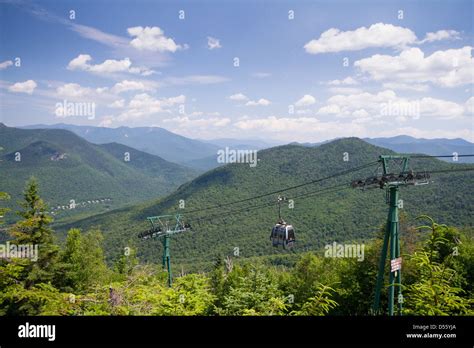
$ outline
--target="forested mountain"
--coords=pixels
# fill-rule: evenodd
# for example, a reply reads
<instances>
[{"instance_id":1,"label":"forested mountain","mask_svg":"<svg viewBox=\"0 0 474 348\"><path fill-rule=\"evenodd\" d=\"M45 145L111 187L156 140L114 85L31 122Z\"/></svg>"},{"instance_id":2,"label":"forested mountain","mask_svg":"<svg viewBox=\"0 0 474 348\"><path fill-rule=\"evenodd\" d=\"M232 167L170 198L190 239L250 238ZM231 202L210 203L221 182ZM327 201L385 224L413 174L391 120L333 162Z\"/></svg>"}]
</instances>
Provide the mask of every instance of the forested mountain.
<instances>
[{"instance_id":1,"label":"forested mountain","mask_svg":"<svg viewBox=\"0 0 474 348\"><path fill-rule=\"evenodd\" d=\"M258 164L255 168L243 163L228 164L210 171L183 185L175 192L159 201L133 206L55 227L63 232L72 227L88 228L97 227L104 232L108 256L117 255L125 246L135 246L143 260L160 262L161 241L155 240L139 241L136 234L149 227L145 219L149 216L178 212L184 215L184 220L193 226L193 230L173 236L171 243L174 264L209 261L216 254L229 255L238 250L239 257L280 254L282 249L274 249L269 240L269 232L279 217L276 202L279 192L226 207L226 203L260 195L328 176L377 160L380 154L394 154L389 150L374 146L356 138L345 138L315 147L292 145L276 147L258 152ZM366 240L374 237L386 220L387 210L385 191L380 189L361 190L349 188L336 192L330 191L301 198L302 194L341 184L348 184L354 179L374 175L377 171L377 165L359 171L280 193L290 199L294 199L294 209L289 209L287 201L282 207L282 218L294 225L297 235L297 246L289 253L297 253L307 250L319 250L328 243L356 240ZM433 174L429 185L402 187L400 191L404 203L402 211L410 223L418 214L428 213L441 223L447 223L457 226L472 226L474 180L469 172ZM451 164L431 158L411 159L411 168L416 171L444 170L454 168L465 168L467 164ZM179 209L179 200L185 200L185 209ZM399 168L395 165L392 170L396 172ZM198 211L210 206L215 208Z\"/></svg>"},{"instance_id":2,"label":"forested mountain","mask_svg":"<svg viewBox=\"0 0 474 348\"><path fill-rule=\"evenodd\" d=\"M72 199L78 205L75 212L80 212L88 209L95 213L108 209L157 197L171 192L179 186L197 175L193 169L171 163L159 157L142 152L126 146L117 144L93 145L70 131L58 129L38 129L32 130L12 128L1 125L0 130L0 167L2 174L0 180L0 190L9 193L13 198L8 204L13 205L20 196L26 181L31 176L36 176L41 186L44 198L52 210L56 209L65 212Z\"/></svg>"}]
</instances>

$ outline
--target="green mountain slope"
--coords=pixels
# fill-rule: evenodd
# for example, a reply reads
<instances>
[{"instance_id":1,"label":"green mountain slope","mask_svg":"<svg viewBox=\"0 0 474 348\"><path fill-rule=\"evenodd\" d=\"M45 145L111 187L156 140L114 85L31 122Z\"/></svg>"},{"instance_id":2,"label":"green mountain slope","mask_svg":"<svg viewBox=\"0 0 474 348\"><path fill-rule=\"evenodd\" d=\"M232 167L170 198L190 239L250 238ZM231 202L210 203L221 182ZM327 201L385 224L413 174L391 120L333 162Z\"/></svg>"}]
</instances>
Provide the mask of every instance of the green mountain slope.
<instances>
[{"instance_id":1,"label":"green mountain slope","mask_svg":"<svg viewBox=\"0 0 474 348\"><path fill-rule=\"evenodd\" d=\"M258 153L259 161L254 169L247 164L230 164L214 169L183 185L174 193L156 202L138 205L57 226L63 233L70 227L100 227L105 235L108 256L118 255L125 246L136 246L140 256L149 261L160 262L161 242L156 240L137 240L137 233L149 227L146 221L147 216L176 212L184 214L185 220L193 225L193 230L172 237L172 256L175 263L196 263L206 261L218 253L230 255L238 248L240 257L291 253L320 248L329 243L372 238L384 223L386 218L385 191L378 189L367 190L351 189L304 198L294 198L294 209L282 208L282 216L296 227L297 247L290 252L272 248L268 234L278 218L276 204L260 209L251 208L257 205L275 202L277 194L232 206L192 213L193 210L243 199L323 177L377 160L380 154L393 154L392 151L374 146L356 138L338 140L313 148L291 145L272 148ZM474 199L470 193L474 188L472 172L433 175L430 185L403 187L400 195L404 202L404 212L409 220L420 214L428 213L438 221L460 226L473 225L472 211L474 207ZM298 195L372 175L376 166L359 172L331 179L320 184L309 185L283 193L290 199ZM461 164L455 165L429 158L411 160L413 170L437 170L470 166ZM182 198L186 204L186 209L178 209L178 203ZM349 161L343 161L345 151L349 153ZM198 220L211 217L210 221Z\"/></svg>"},{"instance_id":2,"label":"green mountain slope","mask_svg":"<svg viewBox=\"0 0 474 348\"><path fill-rule=\"evenodd\" d=\"M70 215L73 211L61 208L68 205L72 199L79 205L74 212L79 213L88 209L93 213L157 197L170 192L186 181L196 176L196 171L164 160L158 157L118 144L95 145L90 143L71 132L64 130L47 129L30 130L13 128L2 126L0 130L0 145L3 149L0 159L1 176L0 181L0 191L8 192L13 197L9 205L13 205L20 196L26 181L33 174L40 183L43 197L52 209L60 207L61 215ZM130 155L130 161L125 161L124 155L127 151Z\"/></svg>"}]
</instances>

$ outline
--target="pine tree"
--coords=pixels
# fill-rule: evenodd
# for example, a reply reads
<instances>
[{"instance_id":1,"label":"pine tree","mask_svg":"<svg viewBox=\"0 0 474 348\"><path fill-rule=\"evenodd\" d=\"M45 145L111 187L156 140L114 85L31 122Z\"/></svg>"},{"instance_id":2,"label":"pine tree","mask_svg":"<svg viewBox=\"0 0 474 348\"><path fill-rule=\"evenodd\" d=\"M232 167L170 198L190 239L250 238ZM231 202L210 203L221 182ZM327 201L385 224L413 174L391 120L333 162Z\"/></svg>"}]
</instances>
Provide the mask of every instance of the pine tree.
<instances>
[{"instance_id":1,"label":"pine tree","mask_svg":"<svg viewBox=\"0 0 474 348\"><path fill-rule=\"evenodd\" d=\"M25 264L25 280L25 287L28 288L38 283L47 283L53 280L59 248L53 242L53 235L49 225L52 221L52 218L46 214L47 207L39 195L37 180L33 176L27 183L24 193L24 201L20 204L23 209L17 214L24 219L19 221L11 228L10 233L14 239L10 243L20 245L28 245L34 248L38 247L38 257L36 261L30 261Z\"/></svg>"},{"instance_id":2,"label":"pine tree","mask_svg":"<svg viewBox=\"0 0 474 348\"><path fill-rule=\"evenodd\" d=\"M107 267L105 263L103 250L101 245L103 238L100 231L94 230L83 235L79 229L71 229L68 233L64 250L60 253L60 260L63 273L58 283L61 289L65 291L78 292L82 292L87 290L93 286L99 284L106 282L108 275Z\"/></svg>"}]
</instances>

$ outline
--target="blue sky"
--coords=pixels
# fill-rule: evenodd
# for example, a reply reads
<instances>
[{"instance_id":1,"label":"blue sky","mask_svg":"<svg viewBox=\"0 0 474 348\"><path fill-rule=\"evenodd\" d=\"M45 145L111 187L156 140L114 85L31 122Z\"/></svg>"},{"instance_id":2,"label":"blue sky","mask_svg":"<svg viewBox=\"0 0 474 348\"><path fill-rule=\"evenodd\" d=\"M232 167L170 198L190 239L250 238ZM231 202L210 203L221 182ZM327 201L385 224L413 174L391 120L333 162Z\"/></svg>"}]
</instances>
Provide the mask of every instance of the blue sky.
<instances>
[{"instance_id":1,"label":"blue sky","mask_svg":"<svg viewBox=\"0 0 474 348\"><path fill-rule=\"evenodd\" d=\"M314 142L344 136L373 137L403 134L426 138L459 137L474 141L472 84L474 64L472 56L472 1L139 1L0 1L0 120L10 126L44 123L68 123L111 127L126 126L159 126L191 138L256 138L286 141ZM59 105L94 105L94 115L74 111L66 115L57 112ZM234 66L234 58L239 58L239 67ZM76 18L69 18L72 9ZM185 19L178 18L183 10Z\"/></svg>"}]
</instances>

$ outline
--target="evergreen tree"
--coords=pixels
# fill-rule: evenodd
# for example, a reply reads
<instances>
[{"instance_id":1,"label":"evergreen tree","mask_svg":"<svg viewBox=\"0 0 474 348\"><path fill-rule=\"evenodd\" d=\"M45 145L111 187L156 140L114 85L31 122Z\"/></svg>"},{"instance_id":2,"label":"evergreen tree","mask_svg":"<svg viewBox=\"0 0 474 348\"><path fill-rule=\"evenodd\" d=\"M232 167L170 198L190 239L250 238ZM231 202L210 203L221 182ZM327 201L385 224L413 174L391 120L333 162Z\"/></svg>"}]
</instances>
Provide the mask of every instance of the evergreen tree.
<instances>
[{"instance_id":1,"label":"evergreen tree","mask_svg":"<svg viewBox=\"0 0 474 348\"><path fill-rule=\"evenodd\" d=\"M27 183L23 196L25 200L19 204L24 209L17 213L22 219L11 228L10 233L14 239L10 243L20 245L28 245L38 250L37 260L24 263L24 277L25 287L29 288L35 284L42 283L47 283L53 280L59 248L53 242L53 237L52 230L48 227L52 221L51 217L46 214L47 207L39 195L37 180L33 176Z\"/></svg>"},{"instance_id":2,"label":"evergreen tree","mask_svg":"<svg viewBox=\"0 0 474 348\"><path fill-rule=\"evenodd\" d=\"M58 282L64 291L69 291L82 292L89 289L93 286L106 281L108 277L108 271L105 263L103 250L101 245L103 240L100 231L94 230L82 235L80 230L76 229L71 229L68 233L64 250L60 254L61 265L64 271L61 278Z\"/></svg>"}]
</instances>

